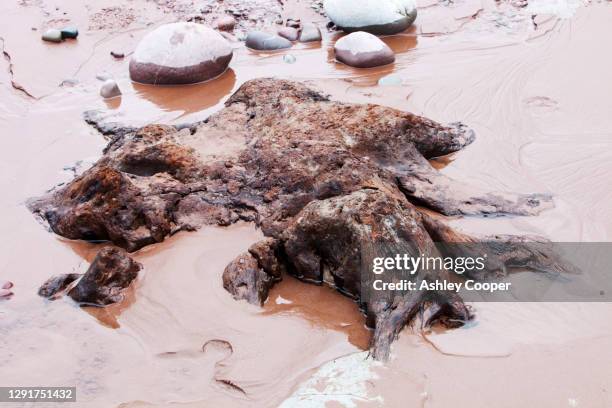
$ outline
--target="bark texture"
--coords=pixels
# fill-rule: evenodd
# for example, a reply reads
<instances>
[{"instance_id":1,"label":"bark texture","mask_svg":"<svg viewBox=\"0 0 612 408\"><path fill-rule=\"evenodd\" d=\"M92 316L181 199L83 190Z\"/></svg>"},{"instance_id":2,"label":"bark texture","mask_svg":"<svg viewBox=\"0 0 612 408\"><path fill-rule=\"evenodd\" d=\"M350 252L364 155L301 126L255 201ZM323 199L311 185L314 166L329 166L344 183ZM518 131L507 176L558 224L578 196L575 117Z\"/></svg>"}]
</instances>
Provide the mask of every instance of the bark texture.
<instances>
[{"instance_id":1,"label":"bark texture","mask_svg":"<svg viewBox=\"0 0 612 408\"><path fill-rule=\"evenodd\" d=\"M113 137L98 163L68 184L29 202L29 208L45 220L54 232L71 239L110 241L130 252L159 241L179 230L193 230L205 225L228 225L239 220L256 222L268 238L228 265L223 275L224 287L236 297L260 305L284 270L304 280L328 283L358 300L375 332L372 349L376 358L386 358L389 345L405 324L421 314L425 326L439 320L455 326L472 316L459 298L447 293L432 293L419 298L360 299L360 270L382 252L437 251L432 241L475 240L455 232L416 208L414 203L448 215L464 214L533 215L552 206L552 198L544 194L488 193L447 178L432 167L427 159L458 151L473 142L475 134L462 123L443 124L415 115L379 105L339 103L300 83L271 79L259 79L246 82L226 103L226 107L202 123L181 127L150 125L137 130L103 122L100 115L88 114L87 121ZM500 254L507 252L501 245L498 267L503 268L509 261ZM537 267L542 260L536 256L529 261ZM501 237L500 242L506 243L519 238Z\"/></svg>"}]
</instances>

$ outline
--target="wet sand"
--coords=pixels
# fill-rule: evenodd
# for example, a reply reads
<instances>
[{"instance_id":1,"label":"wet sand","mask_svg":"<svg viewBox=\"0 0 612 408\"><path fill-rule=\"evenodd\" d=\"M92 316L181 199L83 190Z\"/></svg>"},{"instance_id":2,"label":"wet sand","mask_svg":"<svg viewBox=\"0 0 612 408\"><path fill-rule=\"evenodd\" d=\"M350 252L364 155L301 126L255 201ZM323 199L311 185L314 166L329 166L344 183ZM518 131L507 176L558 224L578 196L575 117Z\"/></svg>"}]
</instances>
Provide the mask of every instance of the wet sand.
<instances>
[{"instance_id":1,"label":"wet sand","mask_svg":"<svg viewBox=\"0 0 612 408\"><path fill-rule=\"evenodd\" d=\"M125 302L105 310L81 310L66 299L50 303L35 295L39 285L52 275L85 270L98 248L89 244L66 241L47 232L24 207L23 201L73 177L71 166L82 160L81 169L96 159L107 141L84 123L80 115L86 109L109 109L122 123L185 123L206 118L244 81L264 75L305 80L342 100L384 104L446 122L461 120L477 132L477 141L459 155L436 161L446 174L488 189L554 193L556 208L536 217L456 218L451 223L473 233L535 233L557 241L608 241L612 239L612 192L608 182L612 173L612 119L608 113L612 83L606 80L612 69L609 2L578 8L570 19L561 19L547 11L536 16L505 3L464 1L448 6L422 2L416 28L384 40L398 53L395 65L360 71L334 62L330 49L337 34L326 34L322 47L299 45L284 53L258 54L237 45L230 70L215 82L180 88L154 87L132 84L127 76L127 60L114 60L108 52L119 49L129 55L145 31L177 16L147 1L36 1L0 4L0 35L6 58L0 62L0 179L3 232L0 236L0 279L15 282L13 299L0 303L0 385L76 385L80 407L259 407L334 406L515 407L611 407L612 306L607 304L476 304L477 322L463 329L420 335L405 330L393 349L393 358L385 367L364 357L369 334L354 303L331 290L288 279L275 288L263 310L234 300L221 287L221 272L227 263L262 234L247 223L181 234L135 253L145 270ZM77 41L49 45L40 41L41 30L66 19L83 31ZM99 99L97 73L114 74L124 94L122 98L107 103ZM301 13L324 22L301 2L291 2L284 14ZM400 75L402 86L377 86L378 78L391 74ZM295 65L282 62L286 52L297 56Z\"/></svg>"}]
</instances>

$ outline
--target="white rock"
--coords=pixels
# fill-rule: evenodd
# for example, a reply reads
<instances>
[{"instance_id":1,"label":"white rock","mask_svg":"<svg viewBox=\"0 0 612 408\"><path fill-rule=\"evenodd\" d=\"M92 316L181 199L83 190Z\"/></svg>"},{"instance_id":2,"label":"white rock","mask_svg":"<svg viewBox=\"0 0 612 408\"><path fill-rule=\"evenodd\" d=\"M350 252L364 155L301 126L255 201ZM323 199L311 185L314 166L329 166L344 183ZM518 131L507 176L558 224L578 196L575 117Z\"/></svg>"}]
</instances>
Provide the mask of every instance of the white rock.
<instances>
[{"instance_id":1,"label":"white rock","mask_svg":"<svg viewBox=\"0 0 612 408\"><path fill-rule=\"evenodd\" d=\"M403 31L411 25L416 18L417 14L416 2L413 0L325 0L324 3L325 12L335 25L347 32L364 31L381 35L388 35L397 33Z\"/></svg>"},{"instance_id":2,"label":"white rock","mask_svg":"<svg viewBox=\"0 0 612 408\"><path fill-rule=\"evenodd\" d=\"M61 31L56 29L49 29L42 35L42 39L45 41L49 42L53 42L57 43L62 42L63 39Z\"/></svg>"},{"instance_id":3,"label":"white rock","mask_svg":"<svg viewBox=\"0 0 612 408\"><path fill-rule=\"evenodd\" d=\"M219 32L200 24L185 22L166 24L159 27L145 36L138 45L130 63L130 77L137 82L152 84L185 84L201 82L217 77L226 70L233 55L232 48Z\"/></svg>"},{"instance_id":4,"label":"white rock","mask_svg":"<svg viewBox=\"0 0 612 408\"><path fill-rule=\"evenodd\" d=\"M338 50L343 50L350 51L354 54L364 52L375 52L383 50L386 44L375 36L364 32L357 32L346 36L345 36L338 40L334 47Z\"/></svg>"},{"instance_id":5,"label":"white rock","mask_svg":"<svg viewBox=\"0 0 612 408\"><path fill-rule=\"evenodd\" d=\"M121 95L121 92L116 82L112 79L107 79L103 84L100 89L100 94L103 98L107 99L109 98L113 98Z\"/></svg>"},{"instance_id":6,"label":"white rock","mask_svg":"<svg viewBox=\"0 0 612 408\"><path fill-rule=\"evenodd\" d=\"M343 37L337 41L334 47L335 55L337 60L351 66L361 68L368 68L390 64L395 61L395 54L384 42L374 35L364 32L354 32Z\"/></svg>"}]
</instances>

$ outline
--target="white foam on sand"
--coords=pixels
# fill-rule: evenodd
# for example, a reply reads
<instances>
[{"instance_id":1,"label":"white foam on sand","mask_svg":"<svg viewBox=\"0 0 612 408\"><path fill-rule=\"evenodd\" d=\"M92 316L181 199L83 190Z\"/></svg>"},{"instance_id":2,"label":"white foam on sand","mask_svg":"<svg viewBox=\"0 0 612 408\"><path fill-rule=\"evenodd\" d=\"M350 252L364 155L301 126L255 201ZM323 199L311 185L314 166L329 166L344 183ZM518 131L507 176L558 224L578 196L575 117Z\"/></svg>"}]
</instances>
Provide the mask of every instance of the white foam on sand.
<instances>
[{"instance_id":1,"label":"white foam on sand","mask_svg":"<svg viewBox=\"0 0 612 408\"><path fill-rule=\"evenodd\" d=\"M386 44L377 37L368 33L360 31L361 32L355 32L343 37L336 42L335 47L338 50L349 51L355 55L359 53L372 52L380 51L386 47Z\"/></svg>"},{"instance_id":2,"label":"white foam on sand","mask_svg":"<svg viewBox=\"0 0 612 408\"><path fill-rule=\"evenodd\" d=\"M361 27L371 25L388 24L398 20L412 12L416 7L416 3L412 0L325 0L324 5L325 11L331 20L337 25L343 27Z\"/></svg>"},{"instance_id":3,"label":"white foam on sand","mask_svg":"<svg viewBox=\"0 0 612 408\"><path fill-rule=\"evenodd\" d=\"M576 12L578 8L586 4L584 0L530 0L528 5L525 10L528 14L551 14L564 19L571 18Z\"/></svg>"},{"instance_id":4,"label":"white foam on sand","mask_svg":"<svg viewBox=\"0 0 612 408\"><path fill-rule=\"evenodd\" d=\"M150 63L162 66L177 68L192 66L207 61L215 60L232 52L230 44L216 31L203 25L194 23L182 22L162 25L145 36L135 50L133 58L138 63Z\"/></svg>"},{"instance_id":5,"label":"white foam on sand","mask_svg":"<svg viewBox=\"0 0 612 408\"><path fill-rule=\"evenodd\" d=\"M292 304L293 302L289 300L282 297L283 296L278 295L276 299L275 298L275 303L278 304Z\"/></svg>"},{"instance_id":6,"label":"white foam on sand","mask_svg":"<svg viewBox=\"0 0 612 408\"><path fill-rule=\"evenodd\" d=\"M278 408L326 408L330 402L335 402L346 408L357 408L356 402L374 402L383 404L384 400L381 396L370 396L368 390L368 384L379 377L371 370L376 366L381 366L382 364L368 357L368 352L359 352L334 360L323 365L287 399Z\"/></svg>"}]
</instances>

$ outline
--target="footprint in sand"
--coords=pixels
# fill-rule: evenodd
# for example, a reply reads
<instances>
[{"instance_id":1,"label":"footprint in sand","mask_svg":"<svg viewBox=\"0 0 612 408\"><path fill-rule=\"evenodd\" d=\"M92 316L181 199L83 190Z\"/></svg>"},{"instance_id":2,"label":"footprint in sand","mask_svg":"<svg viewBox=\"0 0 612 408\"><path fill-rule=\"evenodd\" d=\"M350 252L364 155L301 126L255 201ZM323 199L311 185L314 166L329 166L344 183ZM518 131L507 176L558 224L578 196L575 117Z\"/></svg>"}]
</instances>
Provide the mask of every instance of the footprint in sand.
<instances>
[{"instance_id":1,"label":"footprint in sand","mask_svg":"<svg viewBox=\"0 0 612 408\"><path fill-rule=\"evenodd\" d=\"M559 108L559 103L555 100L551 98L544 96L535 96L524 99L523 102L533 114L538 115L542 115L551 113L557 111Z\"/></svg>"},{"instance_id":2,"label":"footprint in sand","mask_svg":"<svg viewBox=\"0 0 612 408\"><path fill-rule=\"evenodd\" d=\"M212 339L205 342L200 350L183 350L166 352L158 354L158 358L171 360L184 359L203 359L203 365L210 366L210 380L214 386L221 388L223 391L228 392L240 397L247 397L247 392L233 381L224 377L221 373L223 368L227 366L226 362L230 358L233 353L233 346L227 341L219 339Z\"/></svg>"}]
</instances>

